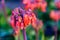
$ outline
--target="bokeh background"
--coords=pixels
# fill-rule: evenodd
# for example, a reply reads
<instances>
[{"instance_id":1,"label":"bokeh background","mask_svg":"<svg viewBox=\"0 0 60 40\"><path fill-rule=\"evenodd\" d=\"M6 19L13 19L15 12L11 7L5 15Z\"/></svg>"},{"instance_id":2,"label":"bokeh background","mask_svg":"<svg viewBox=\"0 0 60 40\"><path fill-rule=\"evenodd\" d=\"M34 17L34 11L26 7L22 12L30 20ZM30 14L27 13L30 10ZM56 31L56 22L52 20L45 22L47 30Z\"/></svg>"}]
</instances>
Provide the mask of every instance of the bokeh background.
<instances>
[{"instance_id":1,"label":"bokeh background","mask_svg":"<svg viewBox=\"0 0 60 40\"><path fill-rule=\"evenodd\" d=\"M55 33L53 29L53 28L55 24L54 20L52 20L49 16L51 10L57 10L57 9L54 4L54 0L46 0L47 4L48 4L46 10L47 8L47 12L43 13L45 12L41 12L38 8L36 11L38 16L37 17L37 18L42 20L44 24L42 28L42 29L39 30L39 40L53 40L54 36L54 32ZM13 35L13 27L12 29L11 25L8 24L5 17L4 16L3 10L2 9L1 0L0 1L0 40L15 40L15 37ZM6 9L8 14L8 15L7 19L8 17L8 21L10 17L12 12L11 12L14 8L19 7L20 7L24 8L24 4L21 2L24 0L5 0ZM27 35L27 39L30 40L35 40L35 32L31 25L26 29ZM59 20L57 28L58 28L57 32L58 36L57 34L57 40L60 40L60 20ZM20 39L23 40L22 30L20 34ZM51 33L48 33L49 32Z\"/></svg>"}]
</instances>

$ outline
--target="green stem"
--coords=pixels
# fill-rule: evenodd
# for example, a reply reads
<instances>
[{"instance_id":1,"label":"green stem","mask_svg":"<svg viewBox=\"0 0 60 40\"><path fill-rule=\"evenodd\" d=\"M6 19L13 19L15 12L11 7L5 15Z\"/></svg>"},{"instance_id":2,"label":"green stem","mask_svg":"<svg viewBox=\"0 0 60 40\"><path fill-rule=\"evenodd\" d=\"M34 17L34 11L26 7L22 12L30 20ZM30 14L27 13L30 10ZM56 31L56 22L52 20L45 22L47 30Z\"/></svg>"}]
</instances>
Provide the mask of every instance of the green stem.
<instances>
[{"instance_id":1,"label":"green stem","mask_svg":"<svg viewBox=\"0 0 60 40\"><path fill-rule=\"evenodd\" d=\"M57 40L57 31L58 27L57 29L58 25L58 21L54 21L56 22L55 30L54 28L55 32L55 36L54 40Z\"/></svg>"},{"instance_id":2,"label":"green stem","mask_svg":"<svg viewBox=\"0 0 60 40\"><path fill-rule=\"evenodd\" d=\"M38 30L35 29L36 36L36 40L39 40L39 35Z\"/></svg>"}]
</instances>

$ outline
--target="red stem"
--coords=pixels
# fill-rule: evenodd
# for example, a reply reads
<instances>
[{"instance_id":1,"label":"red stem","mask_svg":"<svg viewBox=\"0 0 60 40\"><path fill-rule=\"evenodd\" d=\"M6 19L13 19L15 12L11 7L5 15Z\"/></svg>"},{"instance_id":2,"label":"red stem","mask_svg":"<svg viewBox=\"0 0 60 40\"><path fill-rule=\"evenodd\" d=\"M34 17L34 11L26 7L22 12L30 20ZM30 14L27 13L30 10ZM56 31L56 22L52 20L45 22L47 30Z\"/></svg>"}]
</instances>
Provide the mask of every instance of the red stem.
<instances>
[{"instance_id":1,"label":"red stem","mask_svg":"<svg viewBox=\"0 0 60 40\"><path fill-rule=\"evenodd\" d=\"M24 28L23 30L23 34L24 40L27 40L26 34L26 30Z\"/></svg>"},{"instance_id":2,"label":"red stem","mask_svg":"<svg viewBox=\"0 0 60 40\"><path fill-rule=\"evenodd\" d=\"M4 15L6 19L6 21L8 21L7 18L7 14L5 5L5 1L3 0L1 2L3 11L4 13Z\"/></svg>"}]
</instances>

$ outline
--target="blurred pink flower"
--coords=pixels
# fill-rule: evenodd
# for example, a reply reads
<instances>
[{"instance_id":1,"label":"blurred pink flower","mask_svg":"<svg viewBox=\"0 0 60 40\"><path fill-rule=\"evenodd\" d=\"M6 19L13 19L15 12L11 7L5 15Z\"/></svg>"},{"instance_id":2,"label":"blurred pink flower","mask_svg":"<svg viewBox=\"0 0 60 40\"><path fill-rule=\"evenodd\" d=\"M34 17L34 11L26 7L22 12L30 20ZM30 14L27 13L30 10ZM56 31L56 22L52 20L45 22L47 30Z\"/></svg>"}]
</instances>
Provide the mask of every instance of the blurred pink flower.
<instances>
[{"instance_id":1,"label":"blurred pink flower","mask_svg":"<svg viewBox=\"0 0 60 40\"><path fill-rule=\"evenodd\" d=\"M56 11L52 10L50 14L50 16L53 20L58 21L60 18L60 11Z\"/></svg>"},{"instance_id":2,"label":"blurred pink flower","mask_svg":"<svg viewBox=\"0 0 60 40\"><path fill-rule=\"evenodd\" d=\"M45 0L28 0L30 1L26 0L23 0L23 4L25 4L25 8L26 10L29 9L34 10L36 8L41 8L42 13L43 12L47 12L46 11L47 4Z\"/></svg>"},{"instance_id":3,"label":"blurred pink flower","mask_svg":"<svg viewBox=\"0 0 60 40\"><path fill-rule=\"evenodd\" d=\"M26 10L31 9L34 10L35 7L36 7L36 3L35 3L35 0L23 0L23 4L25 4L25 8ZM27 1L27 2L26 2ZM24 3L25 2L25 3Z\"/></svg>"},{"instance_id":4,"label":"blurred pink flower","mask_svg":"<svg viewBox=\"0 0 60 40\"><path fill-rule=\"evenodd\" d=\"M38 19L34 21L32 19L32 27L37 30L41 29L43 25L43 24L42 20L38 20Z\"/></svg>"},{"instance_id":5,"label":"blurred pink flower","mask_svg":"<svg viewBox=\"0 0 60 40\"><path fill-rule=\"evenodd\" d=\"M55 0L55 6L58 8L60 8L60 0Z\"/></svg>"}]
</instances>

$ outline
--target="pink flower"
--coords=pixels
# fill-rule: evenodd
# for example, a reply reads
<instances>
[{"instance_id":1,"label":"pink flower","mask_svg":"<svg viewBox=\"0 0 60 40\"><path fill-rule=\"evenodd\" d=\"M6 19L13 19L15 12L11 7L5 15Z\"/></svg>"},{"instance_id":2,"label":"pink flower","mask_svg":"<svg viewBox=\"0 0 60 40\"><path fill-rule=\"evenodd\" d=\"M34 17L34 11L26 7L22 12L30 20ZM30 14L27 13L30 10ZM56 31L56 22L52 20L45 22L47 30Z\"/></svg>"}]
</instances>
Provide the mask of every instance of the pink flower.
<instances>
[{"instance_id":1,"label":"pink flower","mask_svg":"<svg viewBox=\"0 0 60 40\"><path fill-rule=\"evenodd\" d=\"M56 11L52 10L50 14L50 17L54 20L58 21L59 19L59 17L60 11Z\"/></svg>"},{"instance_id":2,"label":"pink flower","mask_svg":"<svg viewBox=\"0 0 60 40\"><path fill-rule=\"evenodd\" d=\"M30 0L23 0L24 5L25 4L29 3Z\"/></svg>"},{"instance_id":3,"label":"pink flower","mask_svg":"<svg viewBox=\"0 0 60 40\"><path fill-rule=\"evenodd\" d=\"M29 18L27 14L25 14L23 19L25 28L28 24L29 20L28 21Z\"/></svg>"},{"instance_id":4,"label":"pink flower","mask_svg":"<svg viewBox=\"0 0 60 40\"><path fill-rule=\"evenodd\" d=\"M25 8L26 10L30 9L34 10L34 9L36 6L35 0L30 0L26 3L22 3L25 4ZM25 2L24 0L22 1Z\"/></svg>"},{"instance_id":5,"label":"pink flower","mask_svg":"<svg viewBox=\"0 0 60 40\"><path fill-rule=\"evenodd\" d=\"M43 22L42 21L37 19L38 20L33 21L32 19L32 25L34 29L38 30L42 28L43 24Z\"/></svg>"},{"instance_id":6,"label":"pink flower","mask_svg":"<svg viewBox=\"0 0 60 40\"><path fill-rule=\"evenodd\" d=\"M36 16L35 15L30 9L25 11L26 10L24 10L20 8L15 8L12 12L10 23L13 29L14 29L16 34L18 34L20 29L21 30L22 30L27 28L31 23L31 22L35 21L36 20ZM34 21L32 21L32 20L33 20Z\"/></svg>"},{"instance_id":7,"label":"pink flower","mask_svg":"<svg viewBox=\"0 0 60 40\"><path fill-rule=\"evenodd\" d=\"M55 6L58 8L60 8L60 0L55 0Z\"/></svg>"},{"instance_id":8,"label":"pink flower","mask_svg":"<svg viewBox=\"0 0 60 40\"><path fill-rule=\"evenodd\" d=\"M46 12L47 3L46 2L42 2L41 7L42 12Z\"/></svg>"},{"instance_id":9,"label":"pink flower","mask_svg":"<svg viewBox=\"0 0 60 40\"><path fill-rule=\"evenodd\" d=\"M27 11L28 9L34 10L35 8L41 8L41 10L42 12L46 12L47 3L45 2L45 0L29 0L28 2L27 0L23 0L23 2L25 2L25 3L22 4L25 4L25 8ZM26 1L26 2L25 2Z\"/></svg>"},{"instance_id":10,"label":"pink flower","mask_svg":"<svg viewBox=\"0 0 60 40\"><path fill-rule=\"evenodd\" d=\"M15 30L14 20L14 16L11 16L10 23L13 29L14 28Z\"/></svg>"}]
</instances>

